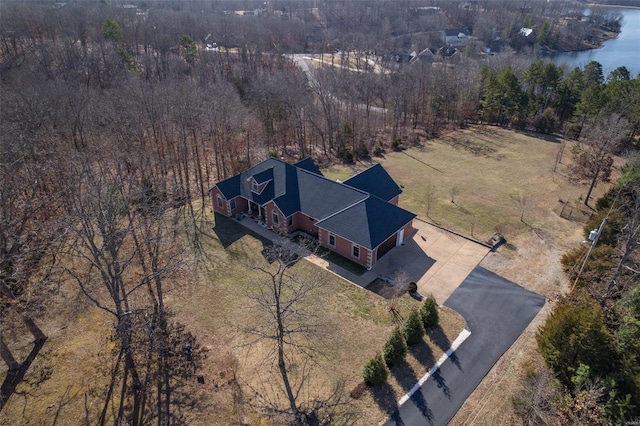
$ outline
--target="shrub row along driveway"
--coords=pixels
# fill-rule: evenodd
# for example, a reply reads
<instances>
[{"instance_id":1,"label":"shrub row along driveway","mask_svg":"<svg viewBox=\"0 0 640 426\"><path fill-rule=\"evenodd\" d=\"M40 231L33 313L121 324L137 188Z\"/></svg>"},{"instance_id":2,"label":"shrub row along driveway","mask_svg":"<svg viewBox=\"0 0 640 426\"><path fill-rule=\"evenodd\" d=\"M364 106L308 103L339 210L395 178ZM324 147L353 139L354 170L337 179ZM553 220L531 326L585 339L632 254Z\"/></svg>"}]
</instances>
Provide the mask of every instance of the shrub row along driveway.
<instances>
[{"instance_id":1,"label":"shrub row along driveway","mask_svg":"<svg viewBox=\"0 0 640 426\"><path fill-rule=\"evenodd\" d=\"M471 334L458 349L424 384L420 389L391 416L385 425L446 425L500 357L516 340L544 305L544 297L529 291L483 268L478 265L443 305L457 311L464 317Z\"/></svg>"}]
</instances>

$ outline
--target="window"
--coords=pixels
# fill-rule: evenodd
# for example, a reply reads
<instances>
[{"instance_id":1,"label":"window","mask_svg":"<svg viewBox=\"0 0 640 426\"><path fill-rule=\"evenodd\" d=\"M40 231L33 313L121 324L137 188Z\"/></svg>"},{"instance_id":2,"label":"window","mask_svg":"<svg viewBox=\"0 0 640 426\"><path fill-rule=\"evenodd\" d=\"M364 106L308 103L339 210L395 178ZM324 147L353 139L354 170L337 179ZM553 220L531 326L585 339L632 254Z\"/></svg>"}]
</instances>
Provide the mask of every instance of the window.
<instances>
[{"instance_id":1,"label":"window","mask_svg":"<svg viewBox=\"0 0 640 426\"><path fill-rule=\"evenodd\" d=\"M217 203L218 207L222 208L223 207L223 203L222 198L218 193L217 198Z\"/></svg>"},{"instance_id":2,"label":"window","mask_svg":"<svg viewBox=\"0 0 640 426\"><path fill-rule=\"evenodd\" d=\"M231 210L235 210L236 208L236 201L237 200L234 199L230 200L230 206Z\"/></svg>"},{"instance_id":3,"label":"window","mask_svg":"<svg viewBox=\"0 0 640 426\"><path fill-rule=\"evenodd\" d=\"M255 180L252 180L251 190L254 192L258 193L259 191L259 186Z\"/></svg>"},{"instance_id":4,"label":"window","mask_svg":"<svg viewBox=\"0 0 640 426\"><path fill-rule=\"evenodd\" d=\"M288 221L288 226L292 226L293 224L293 216L289 216Z\"/></svg>"},{"instance_id":5,"label":"window","mask_svg":"<svg viewBox=\"0 0 640 426\"><path fill-rule=\"evenodd\" d=\"M335 235L331 234L329 234L328 242L330 246L335 247Z\"/></svg>"},{"instance_id":6,"label":"window","mask_svg":"<svg viewBox=\"0 0 640 426\"><path fill-rule=\"evenodd\" d=\"M355 258L359 258L359 251L360 253L359 247L354 245L352 248L352 256Z\"/></svg>"},{"instance_id":7,"label":"window","mask_svg":"<svg viewBox=\"0 0 640 426\"><path fill-rule=\"evenodd\" d=\"M278 214L275 210L273 211L272 212L272 220L273 224L277 224L279 223L279 219Z\"/></svg>"}]
</instances>

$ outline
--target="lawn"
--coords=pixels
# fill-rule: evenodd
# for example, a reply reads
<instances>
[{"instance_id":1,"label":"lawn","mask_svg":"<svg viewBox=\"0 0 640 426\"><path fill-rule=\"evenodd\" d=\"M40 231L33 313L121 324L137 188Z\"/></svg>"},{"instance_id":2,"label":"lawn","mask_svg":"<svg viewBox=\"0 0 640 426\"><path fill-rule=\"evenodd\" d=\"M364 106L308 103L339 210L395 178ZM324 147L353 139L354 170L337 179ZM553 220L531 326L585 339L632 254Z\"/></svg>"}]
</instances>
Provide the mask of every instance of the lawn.
<instances>
[{"instance_id":1,"label":"lawn","mask_svg":"<svg viewBox=\"0 0 640 426\"><path fill-rule=\"evenodd\" d=\"M261 253L268 243L245 231L240 224L222 217L215 217L208 211L205 229L211 229L210 238L203 238L208 259L200 265L202 272L200 281L191 286L188 293L172 295L168 302L177 315L207 346L223 341L229 357L233 359L245 399L258 400L266 381L273 384L278 382L277 369L270 364L264 364L265 352L270 348L262 344L246 346L249 337L240 331L244 325L257 319L255 307L247 296L265 279L264 273L254 270L256 266L269 267ZM348 393L361 382L361 372L366 362L379 350L395 325L394 318L389 311L391 304L395 304L401 316L406 316L411 309L420 307L420 303L406 295L391 301L356 286L306 261L298 261L290 272L303 279L321 283L310 297L309 304L300 305L314 313L313 321L320 325L323 336L311 342L318 354L313 372L312 388L327 390L334 384L344 384L344 394L350 410L360 419L357 424L368 425L384 419L387 411L396 401L392 398L374 398L370 392L357 401L349 399ZM410 359L404 369L399 369L388 384L398 399L413 385L407 371L419 377L427 372L433 359L437 360L446 348L446 344L454 339L464 326L464 322L458 314L443 307L442 314L442 328L435 329ZM201 424L210 424L210 418L203 419ZM212 371L212 377L220 373ZM428 364L421 365L420 360Z\"/></svg>"},{"instance_id":2,"label":"lawn","mask_svg":"<svg viewBox=\"0 0 640 426\"><path fill-rule=\"evenodd\" d=\"M570 148L566 148L562 163L553 171L561 141L551 137L544 139L531 135L493 127L474 127L467 130L455 132L436 140L426 141L420 146L397 151L389 151L382 157L374 157L371 161L350 165L337 165L322 171L328 178L344 180L353 174L379 161L403 189L398 205L429 221L482 241L488 240L496 231L505 234L507 238L537 229L552 233L559 231L557 222L549 219L549 213L561 211L561 200L579 209L581 197L586 192L584 185L568 183L566 163L570 161ZM522 198L527 199L523 220L520 219ZM598 187L593 196L594 201L603 191ZM431 202L427 217L427 200L430 194Z\"/></svg>"}]
</instances>

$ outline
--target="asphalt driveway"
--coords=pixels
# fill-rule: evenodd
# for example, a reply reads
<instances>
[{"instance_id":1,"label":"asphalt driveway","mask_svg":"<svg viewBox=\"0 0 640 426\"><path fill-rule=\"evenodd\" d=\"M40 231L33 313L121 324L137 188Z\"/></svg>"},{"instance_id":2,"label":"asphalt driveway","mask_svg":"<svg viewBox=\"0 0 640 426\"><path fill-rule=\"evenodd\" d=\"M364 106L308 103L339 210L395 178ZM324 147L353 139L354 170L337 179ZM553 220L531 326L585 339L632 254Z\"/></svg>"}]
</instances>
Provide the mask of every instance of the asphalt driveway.
<instances>
[{"instance_id":1,"label":"asphalt driveway","mask_svg":"<svg viewBox=\"0 0 640 426\"><path fill-rule=\"evenodd\" d=\"M452 355L391 417L384 425L446 425L504 352L512 345L544 305L544 298L517 285L479 266L477 266L444 304L460 313L465 319L471 334Z\"/></svg>"}]
</instances>

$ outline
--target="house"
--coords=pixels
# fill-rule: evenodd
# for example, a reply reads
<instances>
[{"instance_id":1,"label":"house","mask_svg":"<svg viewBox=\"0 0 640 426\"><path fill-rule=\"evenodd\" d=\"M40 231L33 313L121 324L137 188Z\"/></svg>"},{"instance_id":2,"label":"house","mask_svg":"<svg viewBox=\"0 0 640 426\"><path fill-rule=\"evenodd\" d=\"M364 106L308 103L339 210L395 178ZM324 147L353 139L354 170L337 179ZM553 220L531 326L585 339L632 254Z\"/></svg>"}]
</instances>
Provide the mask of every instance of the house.
<instances>
[{"instance_id":1,"label":"house","mask_svg":"<svg viewBox=\"0 0 640 426\"><path fill-rule=\"evenodd\" d=\"M324 177L310 157L292 165L276 158L270 158L236 175L217 183L209 191L212 198L214 211L228 217L240 217L245 213L264 226L283 235L291 235L299 231L317 238L321 246L331 250L369 269L385 254L394 247L401 244L413 234L412 222L416 215L397 206L401 190L381 165L377 164L341 182L333 181Z\"/></svg>"},{"instance_id":2,"label":"house","mask_svg":"<svg viewBox=\"0 0 640 426\"><path fill-rule=\"evenodd\" d=\"M444 32L444 41L447 46L457 47L462 46L466 46L469 36L467 30L463 29L445 29Z\"/></svg>"}]
</instances>

